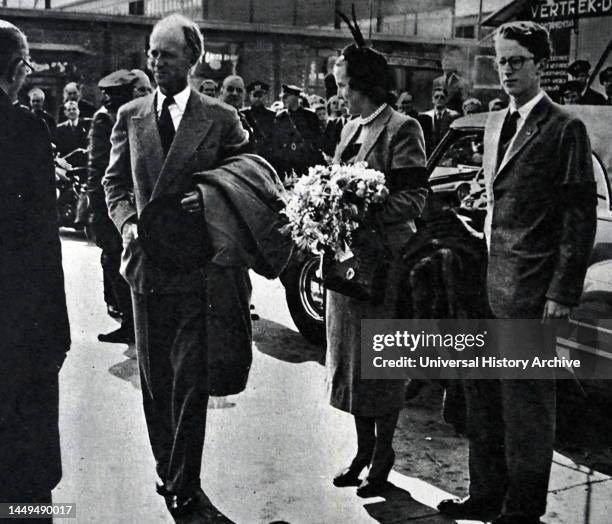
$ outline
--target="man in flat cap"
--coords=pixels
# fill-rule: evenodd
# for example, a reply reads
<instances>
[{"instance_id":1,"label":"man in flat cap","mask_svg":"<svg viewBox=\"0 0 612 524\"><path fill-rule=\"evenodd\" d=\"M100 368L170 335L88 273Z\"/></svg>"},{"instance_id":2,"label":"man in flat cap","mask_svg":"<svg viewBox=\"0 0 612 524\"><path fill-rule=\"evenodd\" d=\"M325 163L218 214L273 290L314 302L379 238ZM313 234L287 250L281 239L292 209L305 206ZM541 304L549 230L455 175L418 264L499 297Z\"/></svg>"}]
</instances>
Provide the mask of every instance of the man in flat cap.
<instances>
[{"instance_id":1,"label":"man in flat cap","mask_svg":"<svg viewBox=\"0 0 612 524\"><path fill-rule=\"evenodd\" d=\"M58 231L53 159L49 132L45 123L26 109L14 104L18 93L31 69L28 44L25 35L13 24L0 19L0 311L0 503L51 503L51 490L55 488L62 476L58 419L59 396L58 375L71 341L64 288L61 248ZM41 523L51 524L51 517L35 520Z\"/></svg>"},{"instance_id":2,"label":"man in flat cap","mask_svg":"<svg viewBox=\"0 0 612 524\"><path fill-rule=\"evenodd\" d=\"M606 98L600 93L594 90L588 86L589 73L592 65L586 60L576 60L568 66L568 72L572 79L578 82L581 88L579 104L586 105L606 105Z\"/></svg>"},{"instance_id":3,"label":"man in flat cap","mask_svg":"<svg viewBox=\"0 0 612 524\"><path fill-rule=\"evenodd\" d=\"M218 166L223 159L241 152L249 142L235 108L190 89L188 82L189 72L202 60L203 37L197 24L183 15L173 14L157 21L149 37L148 65L158 86L153 94L133 100L119 109L111 137L110 161L103 182L110 216L123 238L122 273L131 286L135 320L136 347L141 381L144 412L159 481L157 488L173 517L195 517L202 512L203 493L200 484L200 477L209 393L227 395L242 391L216 388L218 375L211 368L210 359L214 354L231 352L239 345L250 342L251 330L249 303L251 286L247 269L243 267L224 267L210 263L203 268L183 272L164 269L146 255L139 238L139 222L144 209L157 200L170 197L176 200L185 214L203 215L203 201L192 175Z\"/></svg>"},{"instance_id":4,"label":"man in flat cap","mask_svg":"<svg viewBox=\"0 0 612 524\"><path fill-rule=\"evenodd\" d=\"M283 84L281 97L285 108L276 116L273 131L273 150L274 164L281 179L291 176L294 171L298 176L307 173L308 167L324 163L324 158L322 153L324 138L320 130L317 116L312 110L301 107L300 100L301 89L293 85Z\"/></svg>"},{"instance_id":5,"label":"man in flat cap","mask_svg":"<svg viewBox=\"0 0 612 524\"><path fill-rule=\"evenodd\" d=\"M96 245L101 249L101 263L103 274L104 296L109 314L120 321L121 325L117 330L97 335L100 342L129 344L134 341L134 329L131 297L129 286L119 273L123 240L108 215L102 180L109 163L111 144L111 133L117 117L117 112L121 106L133 99L141 86L146 90L147 84L141 76L125 69L121 69L103 77L97 84L102 93L102 108L94 114L89 137L88 179L86 185L89 201L88 209L90 226L95 238Z\"/></svg>"},{"instance_id":6,"label":"man in flat cap","mask_svg":"<svg viewBox=\"0 0 612 524\"><path fill-rule=\"evenodd\" d=\"M269 90L269 85L264 82L257 81L250 83L247 87L247 91L250 103L250 107L242 111L242 114L252 131L253 135L251 139L254 152L265 158L265 159L272 162L272 135L276 113L265 107L265 102L266 96Z\"/></svg>"},{"instance_id":7,"label":"man in flat cap","mask_svg":"<svg viewBox=\"0 0 612 524\"><path fill-rule=\"evenodd\" d=\"M603 86L605 90L606 96L606 101L607 105L612 105L612 67L607 67L600 72L599 77L600 82Z\"/></svg>"}]
</instances>

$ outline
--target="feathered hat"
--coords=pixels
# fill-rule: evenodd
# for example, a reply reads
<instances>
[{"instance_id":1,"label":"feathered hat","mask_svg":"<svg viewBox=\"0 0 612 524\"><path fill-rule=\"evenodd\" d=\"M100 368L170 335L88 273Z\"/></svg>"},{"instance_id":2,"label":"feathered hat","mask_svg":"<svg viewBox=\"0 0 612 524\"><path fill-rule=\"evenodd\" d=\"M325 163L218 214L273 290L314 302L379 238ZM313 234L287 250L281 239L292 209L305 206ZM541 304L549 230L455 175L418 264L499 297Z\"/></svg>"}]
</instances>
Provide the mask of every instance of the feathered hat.
<instances>
[{"instance_id":1,"label":"feathered hat","mask_svg":"<svg viewBox=\"0 0 612 524\"><path fill-rule=\"evenodd\" d=\"M376 86L383 89L388 90L390 77L386 58L380 53L367 45L362 33L357 22L354 3L352 6L352 22L343 12L336 11L337 15L344 21L349 28L354 39L354 43L347 46L343 49L341 53L347 64L347 74L357 86Z\"/></svg>"}]
</instances>

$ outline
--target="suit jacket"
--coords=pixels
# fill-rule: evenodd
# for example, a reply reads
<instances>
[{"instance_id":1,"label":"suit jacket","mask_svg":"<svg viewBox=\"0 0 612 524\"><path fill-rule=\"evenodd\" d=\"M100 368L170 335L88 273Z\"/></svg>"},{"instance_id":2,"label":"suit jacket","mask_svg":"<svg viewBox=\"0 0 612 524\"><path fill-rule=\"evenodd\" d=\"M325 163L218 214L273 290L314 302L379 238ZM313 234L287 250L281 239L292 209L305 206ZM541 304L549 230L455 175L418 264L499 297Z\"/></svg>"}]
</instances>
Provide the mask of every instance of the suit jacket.
<instances>
[{"instance_id":1,"label":"suit jacket","mask_svg":"<svg viewBox=\"0 0 612 524\"><path fill-rule=\"evenodd\" d=\"M217 166L224 157L235 153L247 145L248 141L235 109L222 102L200 94L192 90L182 119L166 158L164 159L157 123L154 94L134 100L120 108L111 137L112 146L109 165L103 180L109 214L120 232L127 220L136 221L143 208L153 199L162 195L182 193L194 189L193 173L210 169ZM204 276L202 270L185 275L167 273L151 265L145 258L136 241L124 255L125 266L130 268L128 280L136 293L178 293L192 291L202 285Z\"/></svg>"},{"instance_id":2,"label":"suit jacket","mask_svg":"<svg viewBox=\"0 0 612 524\"><path fill-rule=\"evenodd\" d=\"M468 81L458 74L453 72L448 78L445 74L441 75L433 80L433 86L434 88L438 87L445 88L448 94L448 100L447 104L449 109L453 110L460 113L462 110L462 105L466 97L469 87Z\"/></svg>"},{"instance_id":3,"label":"suit jacket","mask_svg":"<svg viewBox=\"0 0 612 524\"><path fill-rule=\"evenodd\" d=\"M483 164L488 203L488 210L485 227L489 250L487 289L492 312L499 318L540 318L546 298L571 306L579 302L596 228L596 198L590 142L584 124L568 114L545 95L535 106L514 138L504 158L497 164L499 137L507 110L491 112L485 128Z\"/></svg>"},{"instance_id":4,"label":"suit jacket","mask_svg":"<svg viewBox=\"0 0 612 524\"><path fill-rule=\"evenodd\" d=\"M83 99L78 101L79 113L79 118L84 119L88 119L92 118L96 110L95 106L91 103ZM67 119L62 107L60 107L58 122L59 123L65 122Z\"/></svg>"},{"instance_id":5,"label":"suit jacket","mask_svg":"<svg viewBox=\"0 0 612 524\"><path fill-rule=\"evenodd\" d=\"M589 87L585 90L584 94L580 97L579 104L586 105L606 105L607 101L605 96L597 91Z\"/></svg>"},{"instance_id":6,"label":"suit jacket","mask_svg":"<svg viewBox=\"0 0 612 524\"><path fill-rule=\"evenodd\" d=\"M56 207L54 168L49 135L46 124L27 110L11 104L5 93L0 89L0 207L0 367L0 489L3 494L22 483L29 489L51 490L61 478L61 465L57 419L57 373L70 344L70 334L66 303Z\"/></svg>"},{"instance_id":7,"label":"suit jacket","mask_svg":"<svg viewBox=\"0 0 612 524\"><path fill-rule=\"evenodd\" d=\"M429 136L425 136L427 147L429 152L433 151L438 144L442 139L449 129L452 122L456 119L461 116L458 112L448 108L443 111L442 117L438 119L435 118L435 111L434 109L421 113L423 120L419 119L420 122L426 122L427 118L431 124Z\"/></svg>"},{"instance_id":8,"label":"suit jacket","mask_svg":"<svg viewBox=\"0 0 612 524\"><path fill-rule=\"evenodd\" d=\"M84 123L82 119L78 118L76 126L72 126L68 121L66 121L57 125L54 136L54 141L61 157L79 148L87 149L89 126Z\"/></svg>"}]
</instances>

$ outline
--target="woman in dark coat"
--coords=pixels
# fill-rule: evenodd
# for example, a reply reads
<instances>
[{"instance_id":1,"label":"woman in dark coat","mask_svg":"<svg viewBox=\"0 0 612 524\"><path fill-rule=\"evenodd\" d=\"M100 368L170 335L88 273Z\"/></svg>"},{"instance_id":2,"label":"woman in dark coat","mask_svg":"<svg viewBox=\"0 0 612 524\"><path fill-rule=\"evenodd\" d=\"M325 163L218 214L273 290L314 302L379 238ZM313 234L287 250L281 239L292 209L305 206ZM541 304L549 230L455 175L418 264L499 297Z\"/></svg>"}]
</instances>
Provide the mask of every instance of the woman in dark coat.
<instances>
[{"instance_id":1,"label":"woman in dark coat","mask_svg":"<svg viewBox=\"0 0 612 524\"><path fill-rule=\"evenodd\" d=\"M416 230L414 221L422 211L426 198L425 146L422 131L417 121L394 110L387 103L389 94L385 79L389 77L385 58L375 51L364 46L357 29L356 43L346 48L337 62L334 71L340 92L348 101L351 114L361 115L345 125L334 159L338 163L367 162L368 167L384 172L390 194L382 209L378 212L392 255L383 302L377 305L329 291L327 295L327 357L326 362L331 405L354 415L357 437L357 453L349 466L336 475L333 482L337 486L358 485L357 494L364 497L378 495L387 485L386 480L395 460L392 443L395 428L404 400L404 380L363 380L360 376L360 324L362 319L397 318L397 292L401 275L401 249ZM366 478L360 482L359 475L368 464L370 468Z\"/></svg>"}]
</instances>

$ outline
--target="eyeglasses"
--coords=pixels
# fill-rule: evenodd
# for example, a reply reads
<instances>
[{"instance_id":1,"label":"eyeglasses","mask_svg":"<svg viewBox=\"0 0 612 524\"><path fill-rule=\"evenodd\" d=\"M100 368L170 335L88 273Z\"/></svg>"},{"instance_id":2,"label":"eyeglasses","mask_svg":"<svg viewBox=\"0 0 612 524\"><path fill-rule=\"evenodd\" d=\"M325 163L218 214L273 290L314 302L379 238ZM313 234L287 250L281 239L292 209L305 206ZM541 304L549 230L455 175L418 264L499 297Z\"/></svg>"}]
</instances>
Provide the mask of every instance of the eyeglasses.
<instances>
[{"instance_id":1,"label":"eyeglasses","mask_svg":"<svg viewBox=\"0 0 612 524\"><path fill-rule=\"evenodd\" d=\"M512 56L507 58L503 57L495 60L494 65L496 70L499 70L503 68L508 64L512 71L517 71L523 68L525 61L532 60L536 57L532 56L528 57L524 56Z\"/></svg>"}]
</instances>

